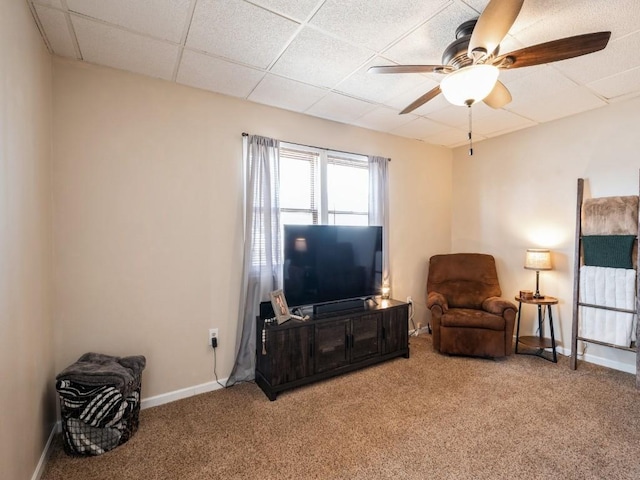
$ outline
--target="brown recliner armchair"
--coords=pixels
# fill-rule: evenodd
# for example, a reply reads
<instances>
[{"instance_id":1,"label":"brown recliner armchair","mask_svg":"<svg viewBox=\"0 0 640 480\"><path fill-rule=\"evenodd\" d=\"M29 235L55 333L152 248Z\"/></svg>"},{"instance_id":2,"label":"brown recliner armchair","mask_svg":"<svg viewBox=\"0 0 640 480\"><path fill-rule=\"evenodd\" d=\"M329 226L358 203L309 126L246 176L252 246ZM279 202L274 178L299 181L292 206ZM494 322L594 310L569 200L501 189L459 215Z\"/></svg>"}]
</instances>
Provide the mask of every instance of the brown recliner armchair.
<instances>
[{"instance_id":1,"label":"brown recliner armchair","mask_svg":"<svg viewBox=\"0 0 640 480\"><path fill-rule=\"evenodd\" d=\"M517 309L514 304L502 298L494 259L492 255L469 253L437 255L430 258L427 288L427 303L432 315L433 342L434 348L442 353L486 357L503 357L512 354L512 338Z\"/></svg>"}]
</instances>

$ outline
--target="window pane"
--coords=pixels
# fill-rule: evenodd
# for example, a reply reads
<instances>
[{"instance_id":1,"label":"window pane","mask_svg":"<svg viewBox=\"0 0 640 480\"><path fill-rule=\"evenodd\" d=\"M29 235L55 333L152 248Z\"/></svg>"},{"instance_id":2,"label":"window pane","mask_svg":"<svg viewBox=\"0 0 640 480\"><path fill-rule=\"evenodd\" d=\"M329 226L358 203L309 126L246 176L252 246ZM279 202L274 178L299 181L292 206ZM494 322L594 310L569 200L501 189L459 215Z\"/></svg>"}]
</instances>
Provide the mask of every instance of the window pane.
<instances>
[{"instance_id":1,"label":"window pane","mask_svg":"<svg viewBox=\"0 0 640 480\"><path fill-rule=\"evenodd\" d=\"M368 215L350 214L341 214L329 213L329 224L334 225L357 226L365 226L369 225L368 219Z\"/></svg>"},{"instance_id":2,"label":"window pane","mask_svg":"<svg viewBox=\"0 0 640 480\"><path fill-rule=\"evenodd\" d=\"M312 209L312 162L282 157L280 159L280 200L281 208L289 208Z\"/></svg>"},{"instance_id":3,"label":"window pane","mask_svg":"<svg viewBox=\"0 0 640 480\"><path fill-rule=\"evenodd\" d=\"M328 209L336 211L362 212L364 213L368 212L368 198L369 176L368 169L329 163L327 167L327 179Z\"/></svg>"},{"instance_id":4,"label":"window pane","mask_svg":"<svg viewBox=\"0 0 640 480\"><path fill-rule=\"evenodd\" d=\"M313 224L313 217L311 213L305 212L291 212L281 211L281 222L283 225L288 224L302 225Z\"/></svg>"}]
</instances>

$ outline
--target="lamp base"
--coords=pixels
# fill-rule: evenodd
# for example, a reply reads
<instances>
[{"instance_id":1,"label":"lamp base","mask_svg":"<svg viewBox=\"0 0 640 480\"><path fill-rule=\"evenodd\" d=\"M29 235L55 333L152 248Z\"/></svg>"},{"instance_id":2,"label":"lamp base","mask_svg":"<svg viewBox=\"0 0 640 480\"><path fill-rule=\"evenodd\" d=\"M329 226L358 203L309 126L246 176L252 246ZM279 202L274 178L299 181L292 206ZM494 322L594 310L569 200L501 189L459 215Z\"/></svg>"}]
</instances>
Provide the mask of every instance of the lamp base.
<instances>
[{"instance_id":1,"label":"lamp base","mask_svg":"<svg viewBox=\"0 0 640 480\"><path fill-rule=\"evenodd\" d=\"M541 295L539 291L539 271L536 271L536 286L535 293L533 296L534 299L539 299L544 298L544 295Z\"/></svg>"}]
</instances>

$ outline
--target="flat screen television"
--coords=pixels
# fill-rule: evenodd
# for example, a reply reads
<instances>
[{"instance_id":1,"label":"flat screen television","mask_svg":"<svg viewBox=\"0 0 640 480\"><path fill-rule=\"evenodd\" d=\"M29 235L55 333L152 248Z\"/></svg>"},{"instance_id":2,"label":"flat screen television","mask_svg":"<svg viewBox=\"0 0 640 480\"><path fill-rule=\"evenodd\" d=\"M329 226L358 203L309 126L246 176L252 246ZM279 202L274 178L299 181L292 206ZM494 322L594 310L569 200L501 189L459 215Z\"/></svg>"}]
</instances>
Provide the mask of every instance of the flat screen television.
<instances>
[{"instance_id":1,"label":"flat screen television","mask_svg":"<svg viewBox=\"0 0 640 480\"><path fill-rule=\"evenodd\" d=\"M284 225L284 293L289 306L309 305L379 295L381 290L382 276L382 227L378 226L297 225Z\"/></svg>"}]
</instances>

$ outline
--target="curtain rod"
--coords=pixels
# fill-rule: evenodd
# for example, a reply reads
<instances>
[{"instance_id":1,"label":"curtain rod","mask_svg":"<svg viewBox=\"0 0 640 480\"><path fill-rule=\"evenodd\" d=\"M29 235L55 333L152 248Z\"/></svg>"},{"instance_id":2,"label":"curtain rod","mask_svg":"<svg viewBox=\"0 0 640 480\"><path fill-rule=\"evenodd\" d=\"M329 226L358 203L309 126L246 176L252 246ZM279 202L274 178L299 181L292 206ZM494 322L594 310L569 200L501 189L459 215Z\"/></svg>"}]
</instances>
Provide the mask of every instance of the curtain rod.
<instances>
[{"instance_id":1,"label":"curtain rod","mask_svg":"<svg viewBox=\"0 0 640 480\"><path fill-rule=\"evenodd\" d=\"M305 147L317 149L327 151L332 151L345 153L355 155L367 156L367 155L360 153L349 152L347 151L330 149L325 147L320 147L311 145L296 143L298 142L291 142L283 140L280 140L281 142L293 144ZM244 137L249 136L249 133L243 132L242 135ZM391 158L387 159L390 163L391 159Z\"/></svg>"}]
</instances>

